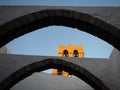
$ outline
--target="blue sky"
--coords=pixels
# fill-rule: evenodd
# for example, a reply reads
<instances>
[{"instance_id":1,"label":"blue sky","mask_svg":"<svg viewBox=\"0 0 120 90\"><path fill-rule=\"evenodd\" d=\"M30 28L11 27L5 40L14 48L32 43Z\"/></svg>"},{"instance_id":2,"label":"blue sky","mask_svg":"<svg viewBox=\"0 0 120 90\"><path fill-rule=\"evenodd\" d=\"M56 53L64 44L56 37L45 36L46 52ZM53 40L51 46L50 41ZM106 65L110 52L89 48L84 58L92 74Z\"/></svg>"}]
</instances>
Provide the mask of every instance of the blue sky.
<instances>
[{"instance_id":1,"label":"blue sky","mask_svg":"<svg viewBox=\"0 0 120 90\"><path fill-rule=\"evenodd\" d=\"M0 0L0 5L41 5L56 6L120 6L120 0Z\"/></svg>"},{"instance_id":2,"label":"blue sky","mask_svg":"<svg viewBox=\"0 0 120 90\"><path fill-rule=\"evenodd\" d=\"M70 44L77 45L82 45L84 48L85 53L85 57L89 57L104 58L108 58L113 48L111 45L100 39L85 32L83 32L79 30L67 27L59 26L49 26L25 35L18 38L10 42L7 46L11 53L17 54L42 55L57 56L57 49L58 45L66 45ZM120 0L63 0L65 1L61 0L0 0L0 5L32 5L36 6L40 5L55 6L120 6Z\"/></svg>"},{"instance_id":3,"label":"blue sky","mask_svg":"<svg viewBox=\"0 0 120 90\"><path fill-rule=\"evenodd\" d=\"M57 49L58 45L66 45L70 44L77 45L82 45L84 48L85 53L85 57L91 57L102 58L106 58L110 55L112 48L113 47L104 41L96 37L85 32L81 31L80 30L67 27L59 26L50 26L42 29L40 29L31 33L29 33L16 39L9 43L7 47L8 47L11 52L17 54L21 54L38 55L44 55L53 56L57 56Z\"/></svg>"}]
</instances>

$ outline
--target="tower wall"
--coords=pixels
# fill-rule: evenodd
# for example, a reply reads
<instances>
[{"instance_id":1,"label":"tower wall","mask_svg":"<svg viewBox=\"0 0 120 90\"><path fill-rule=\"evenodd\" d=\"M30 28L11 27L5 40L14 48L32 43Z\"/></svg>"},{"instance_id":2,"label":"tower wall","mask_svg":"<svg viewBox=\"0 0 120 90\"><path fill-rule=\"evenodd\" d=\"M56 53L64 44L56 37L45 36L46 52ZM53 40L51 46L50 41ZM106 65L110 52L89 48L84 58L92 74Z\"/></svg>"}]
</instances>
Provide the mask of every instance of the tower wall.
<instances>
[{"instance_id":1,"label":"tower wall","mask_svg":"<svg viewBox=\"0 0 120 90\"><path fill-rule=\"evenodd\" d=\"M71 57L84 58L84 53L83 46L78 45L80 46L68 45L66 46L60 45L58 47L58 56L61 57ZM59 75L59 73L58 69L52 69L52 74L55 75ZM68 72L62 71L61 70L61 75L63 76L67 76L70 74Z\"/></svg>"}]
</instances>

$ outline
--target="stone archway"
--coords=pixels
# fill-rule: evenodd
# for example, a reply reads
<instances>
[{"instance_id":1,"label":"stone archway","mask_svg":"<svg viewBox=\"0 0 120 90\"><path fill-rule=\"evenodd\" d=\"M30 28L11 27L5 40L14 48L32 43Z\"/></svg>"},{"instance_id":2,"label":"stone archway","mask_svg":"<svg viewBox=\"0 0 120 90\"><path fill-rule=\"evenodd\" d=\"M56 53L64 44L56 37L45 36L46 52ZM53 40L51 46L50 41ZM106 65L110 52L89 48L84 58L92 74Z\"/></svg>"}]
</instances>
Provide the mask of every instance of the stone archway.
<instances>
[{"instance_id":1,"label":"stone archway","mask_svg":"<svg viewBox=\"0 0 120 90\"><path fill-rule=\"evenodd\" d=\"M103 83L103 82L96 77L87 70L83 68L80 66L76 65L73 63L66 61L65 61L61 59L45 59L43 60L29 64L25 66L13 73L4 80L0 85L2 90L8 90L17 83L23 79L29 76L35 72L39 72L47 69L52 68L62 69L71 73L80 78L91 86L96 90L109 90Z\"/></svg>"},{"instance_id":2,"label":"stone archway","mask_svg":"<svg viewBox=\"0 0 120 90\"><path fill-rule=\"evenodd\" d=\"M22 16L15 19L4 24L0 26L0 47L4 45L14 39L20 36L35 30L41 28L46 27L52 25L61 25L70 27L79 29L89 33L102 39L109 43L119 50L120 50L119 44L120 38L119 39L120 30L114 26L103 21L88 14L86 14L70 10L58 9L53 10L51 8L50 10L46 10L40 11L33 13Z\"/></svg>"}]
</instances>

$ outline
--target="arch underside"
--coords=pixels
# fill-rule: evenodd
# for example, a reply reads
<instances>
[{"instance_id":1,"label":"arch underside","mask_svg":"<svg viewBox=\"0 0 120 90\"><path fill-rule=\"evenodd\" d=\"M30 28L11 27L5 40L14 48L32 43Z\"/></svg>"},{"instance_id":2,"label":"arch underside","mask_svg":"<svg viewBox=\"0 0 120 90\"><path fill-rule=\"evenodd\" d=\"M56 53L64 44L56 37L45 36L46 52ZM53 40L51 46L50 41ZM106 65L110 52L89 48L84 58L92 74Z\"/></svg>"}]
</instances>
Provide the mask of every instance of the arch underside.
<instances>
[{"instance_id":1,"label":"arch underside","mask_svg":"<svg viewBox=\"0 0 120 90\"><path fill-rule=\"evenodd\" d=\"M87 83L96 90L109 90L103 83L103 82L96 77L87 70L84 68L73 63L59 59L47 59L37 62L35 62L25 66L22 68L21 68L12 74L3 81L0 85L2 89L3 90L8 90L17 83L23 79L29 76L35 72L39 72L44 70L52 68L61 69L66 71L73 75L77 76L78 77Z\"/></svg>"},{"instance_id":2,"label":"arch underside","mask_svg":"<svg viewBox=\"0 0 120 90\"><path fill-rule=\"evenodd\" d=\"M87 14L82 13L68 10L61 10L57 9L59 10L46 10L33 13L17 18L0 26L0 43L0 47L6 44L12 40L20 36L35 30L45 27L53 25L59 25L66 26L74 28L77 28L78 30L82 30L100 38L104 40L112 45L119 50L120 50L120 42L119 44L120 39L119 34L120 34L120 30L112 25L109 24L104 21Z\"/></svg>"}]
</instances>

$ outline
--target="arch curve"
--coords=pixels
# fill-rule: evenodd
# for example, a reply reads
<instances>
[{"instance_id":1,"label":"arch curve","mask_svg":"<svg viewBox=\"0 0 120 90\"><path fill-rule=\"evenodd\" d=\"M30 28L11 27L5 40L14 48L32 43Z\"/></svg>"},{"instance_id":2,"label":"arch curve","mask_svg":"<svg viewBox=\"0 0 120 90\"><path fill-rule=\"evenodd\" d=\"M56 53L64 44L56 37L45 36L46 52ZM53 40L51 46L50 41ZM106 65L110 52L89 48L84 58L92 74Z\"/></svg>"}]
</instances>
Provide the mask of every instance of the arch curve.
<instances>
[{"instance_id":1,"label":"arch curve","mask_svg":"<svg viewBox=\"0 0 120 90\"><path fill-rule=\"evenodd\" d=\"M74 57L79 57L78 52L78 50L74 50L73 53Z\"/></svg>"},{"instance_id":2,"label":"arch curve","mask_svg":"<svg viewBox=\"0 0 120 90\"><path fill-rule=\"evenodd\" d=\"M120 46L119 48L120 42L119 44L120 39L119 35L120 33L120 29L117 28L112 25L109 24L104 21L103 21L88 14L78 12L69 10L57 9L54 10L50 9L51 10L46 10L40 11L26 15L19 17L0 26L0 47L6 44L12 40L20 36L35 30L41 28L46 27L52 25L61 25L70 27L79 29L89 33L102 39L109 43L119 50L120 50Z\"/></svg>"},{"instance_id":3,"label":"arch curve","mask_svg":"<svg viewBox=\"0 0 120 90\"><path fill-rule=\"evenodd\" d=\"M27 65L20 69L15 72L6 78L0 85L0 86L4 86L0 88L2 88L2 90L8 90L17 83L21 80L29 76L35 72L39 72L47 69L54 68L61 69L66 71L80 78L91 86L96 90L109 90L109 88L104 85L103 82L96 77L87 70L84 68L73 63L66 61L65 61L61 59L44 59L44 60L32 63L28 65Z\"/></svg>"},{"instance_id":4,"label":"arch curve","mask_svg":"<svg viewBox=\"0 0 120 90\"><path fill-rule=\"evenodd\" d=\"M63 52L63 56L68 57L69 55L68 50L64 50Z\"/></svg>"}]
</instances>

